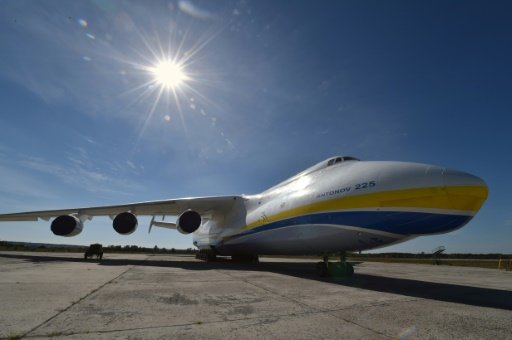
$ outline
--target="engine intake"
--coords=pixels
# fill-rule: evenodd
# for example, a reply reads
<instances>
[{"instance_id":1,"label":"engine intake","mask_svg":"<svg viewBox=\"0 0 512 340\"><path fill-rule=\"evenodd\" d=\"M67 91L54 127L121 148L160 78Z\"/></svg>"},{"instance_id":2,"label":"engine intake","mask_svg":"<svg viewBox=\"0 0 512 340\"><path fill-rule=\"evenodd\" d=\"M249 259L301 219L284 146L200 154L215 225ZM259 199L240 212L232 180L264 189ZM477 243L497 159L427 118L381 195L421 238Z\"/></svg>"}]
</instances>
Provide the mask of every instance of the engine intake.
<instances>
[{"instance_id":1,"label":"engine intake","mask_svg":"<svg viewBox=\"0 0 512 340\"><path fill-rule=\"evenodd\" d=\"M51 230L55 235L68 237L75 236L81 233L83 226L82 222L76 216L72 215L61 215L54 219L51 224Z\"/></svg>"},{"instance_id":2,"label":"engine intake","mask_svg":"<svg viewBox=\"0 0 512 340\"><path fill-rule=\"evenodd\" d=\"M198 212L191 210L187 210L180 215L176 221L176 226L178 231L183 234L189 234L194 232L198 229L201 224L201 216Z\"/></svg>"},{"instance_id":3,"label":"engine intake","mask_svg":"<svg viewBox=\"0 0 512 340\"><path fill-rule=\"evenodd\" d=\"M128 235L131 234L136 230L138 223L137 219L135 215L129 212L124 212L119 214L114 218L113 223L113 227L117 233L124 235Z\"/></svg>"}]
</instances>

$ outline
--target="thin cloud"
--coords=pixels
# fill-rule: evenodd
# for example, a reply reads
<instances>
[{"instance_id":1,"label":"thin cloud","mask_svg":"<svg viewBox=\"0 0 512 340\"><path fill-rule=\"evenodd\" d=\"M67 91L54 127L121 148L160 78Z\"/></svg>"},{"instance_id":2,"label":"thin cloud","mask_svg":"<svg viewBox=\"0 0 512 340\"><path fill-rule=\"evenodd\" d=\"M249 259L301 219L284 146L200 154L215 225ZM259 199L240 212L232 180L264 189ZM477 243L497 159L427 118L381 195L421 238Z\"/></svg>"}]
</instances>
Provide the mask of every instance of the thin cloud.
<instances>
[{"instance_id":1,"label":"thin cloud","mask_svg":"<svg viewBox=\"0 0 512 340\"><path fill-rule=\"evenodd\" d=\"M217 16L213 13L199 7L190 1L184 0L178 2L178 6L181 11L195 18L204 20L215 19Z\"/></svg>"},{"instance_id":2,"label":"thin cloud","mask_svg":"<svg viewBox=\"0 0 512 340\"><path fill-rule=\"evenodd\" d=\"M53 199L57 196L53 194L51 189L52 188L23 171L0 164L0 193L2 193L2 199L5 203L6 198L3 196L19 197L25 199ZM5 209L5 204L3 204L1 208ZM10 200L11 205L15 200Z\"/></svg>"},{"instance_id":3,"label":"thin cloud","mask_svg":"<svg viewBox=\"0 0 512 340\"><path fill-rule=\"evenodd\" d=\"M133 195L133 192L140 190L141 186L130 181L116 174L110 174L97 170L88 169L84 167L84 162L77 158L68 158L69 163L61 165L41 158L28 155L11 155L9 162L1 161L0 175L3 177L0 181L0 192L17 193L33 196L46 197L55 197L49 193L53 190L47 186L41 185L33 179L35 175L49 175L59 182L64 183L89 192L129 196ZM31 176L25 173L33 173Z\"/></svg>"}]
</instances>

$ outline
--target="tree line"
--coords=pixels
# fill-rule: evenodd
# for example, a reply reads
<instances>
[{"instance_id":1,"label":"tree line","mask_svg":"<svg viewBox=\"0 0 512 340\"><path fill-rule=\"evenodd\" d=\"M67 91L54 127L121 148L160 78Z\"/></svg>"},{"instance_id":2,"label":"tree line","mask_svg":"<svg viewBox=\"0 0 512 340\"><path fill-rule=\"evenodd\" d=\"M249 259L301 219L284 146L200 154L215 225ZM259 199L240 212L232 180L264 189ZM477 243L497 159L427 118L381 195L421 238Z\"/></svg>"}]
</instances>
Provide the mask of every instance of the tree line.
<instances>
[{"instance_id":1,"label":"tree line","mask_svg":"<svg viewBox=\"0 0 512 340\"><path fill-rule=\"evenodd\" d=\"M28 243L18 242L0 241L0 250L13 251L33 251L56 252L83 252L89 247L78 245L58 245L46 244ZM127 245L123 246L119 245L110 245L102 247L105 253L144 253L167 254L194 254L198 251L192 248L182 249L159 247L155 245L154 247L140 247L136 245Z\"/></svg>"},{"instance_id":2,"label":"tree line","mask_svg":"<svg viewBox=\"0 0 512 340\"><path fill-rule=\"evenodd\" d=\"M87 246L74 245L63 245L41 244L17 242L0 241L0 250L15 251L34 251L57 252L84 252ZM181 249L160 247L156 246L152 247L140 247L136 245L110 245L102 247L105 253L141 253L164 254L194 254L199 251L194 248ZM346 254L353 259L378 258L402 258L425 259L431 259L434 254L425 252L417 253L400 253L396 252L388 253L365 253L359 254L355 252ZM492 253L483 254L463 253L441 253L435 258L444 259L512 259L512 254ZM336 254L331 255L336 256Z\"/></svg>"}]
</instances>

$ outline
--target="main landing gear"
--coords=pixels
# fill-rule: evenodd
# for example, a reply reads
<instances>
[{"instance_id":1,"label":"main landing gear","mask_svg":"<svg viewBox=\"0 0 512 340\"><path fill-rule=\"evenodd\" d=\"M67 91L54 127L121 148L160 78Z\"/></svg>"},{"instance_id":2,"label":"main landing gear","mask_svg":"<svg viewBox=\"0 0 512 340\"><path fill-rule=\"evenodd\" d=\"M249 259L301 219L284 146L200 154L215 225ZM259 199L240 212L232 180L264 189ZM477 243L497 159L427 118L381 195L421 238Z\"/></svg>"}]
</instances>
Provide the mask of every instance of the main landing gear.
<instances>
[{"instance_id":1,"label":"main landing gear","mask_svg":"<svg viewBox=\"0 0 512 340\"><path fill-rule=\"evenodd\" d=\"M202 249L197 252L195 258L196 256L196 259L202 260L206 262L213 262L217 260L217 258L215 250L209 249ZM259 259L258 255L248 254L233 254L231 257L233 262L250 263L258 263Z\"/></svg>"},{"instance_id":2,"label":"main landing gear","mask_svg":"<svg viewBox=\"0 0 512 340\"><path fill-rule=\"evenodd\" d=\"M258 263L259 262L259 258L258 255L244 254L234 254L231 256L233 262L254 263Z\"/></svg>"},{"instance_id":3,"label":"main landing gear","mask_svg":"<svg viewBox=\"0 0 512 340\"><path fill-rule=\"evenodd\" d=\"M352 264L346 262L346 257L344 252L340 256L340 262L329 262L329 257L326 255L323 256L323 261L317 263L316 268L317 274L321 277L325 277L329 276L334 277L349 277L353 275L354 271Z\"/></svg>"},{"instance_id":4,"label":"main landing gear","mask_svg":"<svg viewBox=\"0 0 512 340\"><path fill-rule=\"evenodd\" d=\"M207 250L203 249L196 253L196 259L202 260L206 262L214 262L216 259L216 253L212 250Z\"/></svg>"}]
</instances>

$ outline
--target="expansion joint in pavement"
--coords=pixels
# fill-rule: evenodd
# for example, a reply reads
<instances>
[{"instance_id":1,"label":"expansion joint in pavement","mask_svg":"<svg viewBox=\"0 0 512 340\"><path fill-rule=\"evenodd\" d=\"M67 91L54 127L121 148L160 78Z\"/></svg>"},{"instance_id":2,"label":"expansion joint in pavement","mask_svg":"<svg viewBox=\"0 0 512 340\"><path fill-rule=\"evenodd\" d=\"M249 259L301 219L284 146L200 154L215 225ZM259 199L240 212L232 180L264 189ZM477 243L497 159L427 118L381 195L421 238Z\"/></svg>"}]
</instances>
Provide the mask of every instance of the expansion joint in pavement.
<instances>
[{"instance_id":1,"label":"expansion joint in pavement","mask_svg":"<svg viewBox=\"0 0 512 340\"><path fill-rule=\"evenodd\" d=\"M229 274L222 271L218 271L225 275L229 276L236 280L241 281L265 291L275 295L279 296L284 299L297 304L303 307L310 309L310 311L303 314L323 314L321 313L327 314L336 318L355 325L367 330L376 334L385 337L389 336L385 334L352 321L341 318L332 313L334 310L318 308L292 298L267 288L248 281L243 279L237 278Z\"/></svg>"},{"instance_id":2,"label":"expansion joint in pavement","mask_svg":"<svg viewBox=\"0 0 512 340\"><path fill-rule=\"evenodd\" d=\"M284 299L292 302L297 304L301 306L312 310L312 312L318 312L322 311L322 310L304 303L295 299L289 297L280 293L267 288L263 286L261 286L247 280L236 277L222 271L217 270L217 272L219 272L231 278L236 281L241 281L247 284L272 294L279 296Z\"/></svg>"},{"instance_id":3,"label":"expansion joint in pavement","mask_svg":"<svg viewBox=\"0 0 512 340\"><path fill-rule=\"evenodd\" d=\"M133 264L124 271L115 277L96 288L91 291L76 301L73 302L68 306L46 320L39 324L20 336L20 339L25 337L29 337L29 334L51 321L60 315L64 313L74 306L93 294L101 289L107 285L113 282L122 276L135 267ZM147 256L144 260L148 260Z\"/></svg>"},{"instance_id":4,"label":"expansion joint in pavement","mask_svg":"<svg viewBox=\"0 0 512 340\"><path fill-rule=\"evenodd\" d=\"M346 319L335 314L334 312L353 309L368 308L378 307L389 306L395 303L412 302L420 300L421 299L410 299L406 300L402 300L394 302L390 302L390 301L360 305L344 307L344 308L331 309L324 311L328 314L336 318L344 321L358 326L372 332L388 338L393 336L378 331L368 327L355 322L349 319Z\"/></svg>"},{"instance_id":5,"label":"expansion joint in pavement","mask_svg":"<svg viewBox=\"0 0 512 340\"><path fill-rule=\"evenodd\" d=\"M94 330L83 332L58 333L59 337L60 336L87 335L91 337L95 334L105 334L121 332L128 332L161 329L170 329L179 327L196 326L203 325L203 326L241 321L247 321L265 319L258 315L257 317L248 317L236 318L225 320L201 321L189 322L180 324L168 325L159 325L143 327L124 328L104 330ZM276 314L271 316L278 318L285 317L292 318L304 316L304 315L321 314L326 313L323 311L314 311L316 312L307 311L300 313L296 313ZM28 338L32 338L51 337L56 335L49 333L51 334L40 334L31 336L31 335L25 336Z\"/></svg>"}]
</instances>

